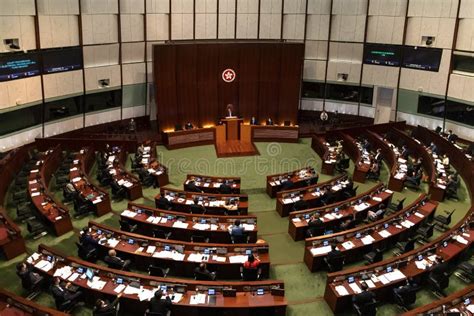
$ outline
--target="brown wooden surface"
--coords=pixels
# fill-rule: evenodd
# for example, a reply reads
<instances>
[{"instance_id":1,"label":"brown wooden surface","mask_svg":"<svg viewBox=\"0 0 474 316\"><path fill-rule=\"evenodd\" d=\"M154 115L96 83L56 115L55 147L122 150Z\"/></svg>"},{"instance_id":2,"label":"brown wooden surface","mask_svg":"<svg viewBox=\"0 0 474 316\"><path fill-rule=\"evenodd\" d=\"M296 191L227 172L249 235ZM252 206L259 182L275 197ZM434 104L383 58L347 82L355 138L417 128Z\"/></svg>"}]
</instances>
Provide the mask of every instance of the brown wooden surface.
<instances>
[{"instance_id":1,"label":"brown wooden surface","mask_svg":"<svg viewBox=\"0 0 474 316\"><path fill-rule=\"evenodd\" d=\"M46 316L44 315L53 316L64 316L71 315L56 310L51 308L48 308L32 301L24 298L8 291L0 287L0 315L5 316Z\"/></svg>"},{"instance_id":2,"label":"brown wooden surface","mask_svg":"<svg viewBox=\"0 0 474 316\"><path fill-rule=\"evenodd\" d=\"M22 237L20 228L16 224L7 214L5 210L0 205L0 230L4 238L0 239L0 248L5 256L7 260L9 260L26 252L25 240Z\"/></svg>"},{"instance_id":3,"label":"brown wooden surface","mask_svg":"<svg viewBox=\"0 0 474 316\"><path fill-rule=\"evenodd\" d=\"M128 209L135 212L143 211L132 218L121 215L122 220L126 220L137 226L137 233L148 236L153 236L153 230L158 229L168 233L172 233L170 239L176 240L191 241L191 236L196 235L202 236L208 238L210 242L217 243L231 243L230 235L228 230L229 226L234 224L235 220L239 219L242 223L254 223L256 228L252 231L248 231L249 237L249 242L253 243L257 241L258 226L256 216L243 215L239 216L221 216L201 214L189 214L167 210L163 210L143 205L133 203L129 203ZM193 228L194 224L199 222L205 219L207 224L213 222L219 227L215 230L201 230ZM157 217L168 218L167 222L160 222L155 224L147 221L150 216ZM186 228L182 228L174 227L174 223L178 218L188 224Z\"/></svg>"},{"instance_id":4,"label":"brown wooden surface","mask_svg":"<svg viewBox=\"0 0 474 316\"><path fill-rule=\"evenodd\" d=\"M226 126L226 139L229 140L240 140L240 126L243 121L243 119L235 118L225 118L221 120Z\"/></svg>"},{"instance_id":5,"label":"brown wooden surface","mask_svg":"<svg viewBox=\"0 0 474 316\"><path fill-rule=\"evenodd\" d=\"M165 145L167 149L173 149L182 148L201 145L211 144L215 144L216 134L216 129L213 127L206 128L198 128L187 130L176 131L172 130L164 131L162 133L163 144Z\"/></svg>"},{"instance_id":6,"label":"brown wooden surface","mask_svg":"<svg viewBox=\"0 0 474 316\"><path fill-rule=\"evenodd\" d=\"M224 181L228 181L228 184L231 188L233 194L240 194L241 182L241 177L222 177L194 174L187 174L185 182L183 184L184 190L187 182L193 180L195 185L205 193L219 193L219 187Z\"/></svg>"},{"instance_id":7,"label":"brown wooden surface","mask_svg":"<svg viewBox=\"0 0 474 316\"><path fill-rule=\"evenodd\" d=\"M267 142L273 142L271 141L280 142L299 142L299 126L292 126L270 125L271 126L263 125L252 125L252 140L258 142L258 141Z\"/></svg>"},{"instance_id":8,"label":"brown wooden surface","mask_svg":"<svg viewBox=\"0 0 474 316\"><path fill-rule=\"evenodd\" d=\"M187 41L159 44L153 46L153 71L156 84L157 116L161 131L173 128L176 123L183 124L190 120L196 127L216 123L217 119L226 115L226 104L232 104L235 112L246 118L254 116L260 120L270 117L279 124L286 120L296 123L297 117L304 50L304 45L300 43L273 41L246 41L219 42L213 41L191 42ZM224 70L231 68L237 73L234 82L224 82L221 77Z\"/></svg>"},{"instance_id":9,"label":"brown wooden surface","mask_svg":"<svg viewBox=\"0 0 474 316\"><path fill-rule=\"evenodd\" d=\"M266 191L269 196L273 198L277 196L277 194L281 189L281 184L271 185L270 182L275 182L273 181L278 180L281 178L285 178L285 179L289 178L293 183L293 189L295 189L308 186L308 182L309 180L311 185L317 183L319 176L315 170L314 174L310 177L302 179L298 175L301 170L311 168L309 167L305 167L300 169L282 173L270 175L266 176Z\"/></svg>"},{"instance_id":10,"label":"brown wooden surface","mask_svg":"<svg viewBox=\"0 0 474 316\"><path fill-rule=\"evenodd\" d=\"M283 288L283 282L278 280L247 282L205 281L197 281L188 279L152 277L147 275L117 270L94 264L72 257L67 257L54 249L44 245L39 245L39 252L49 254L61 259L57 261L54 268L48 272L39 269L35 270L49 279L52 278L55 268L59 268L65 265L72 265L91 268L107 283L101 291L88 288L86 279L78 278L72 283L77 286L83 291L87 304L93 305L97 298L105 298L113 299L117 294L114 290L117 286L113 280L117 277L124 277L126 284L128 279L137 280L145 289L150 289L160 284L167 285L171 288L177 285L183 285L186 289L182 300L172 305L172 313L178 315L222 315L222 311L227 315L251 315L255 313L262 315L274 315L281 316L285 315L287 303L285 297L274 296L267 292L263 295L258 297L249 292L245 292L243 288L248 287L252 289L276 286ZM207 288L233 288L237 290L237 297L224 297L218 293L215 305L190 305L190 299L197 287L207 292ZM137 295L124 294L120 300L121 310L138 314L143 314L148 305L148 301L139 301Z\"/></svg>"}]
</instances>

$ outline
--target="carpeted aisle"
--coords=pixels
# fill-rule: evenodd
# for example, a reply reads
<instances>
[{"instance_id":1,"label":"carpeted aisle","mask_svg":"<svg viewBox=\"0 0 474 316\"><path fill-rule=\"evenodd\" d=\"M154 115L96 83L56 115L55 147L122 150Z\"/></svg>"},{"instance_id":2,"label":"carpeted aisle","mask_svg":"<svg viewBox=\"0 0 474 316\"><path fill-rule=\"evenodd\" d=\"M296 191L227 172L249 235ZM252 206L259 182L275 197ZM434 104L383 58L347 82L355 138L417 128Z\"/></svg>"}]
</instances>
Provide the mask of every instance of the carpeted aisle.
<instances>
[{"instance_id":1,"label":"carpeted aisle","mask_svg":"<svg viewBox=\"0 0 474 316\"><path fill-rule=\"evenodd\" d=\"M258 216L259 237L270 243L271 269L271 278L284 280L287 298L289 303L288 315L333 315L323 298L326 280L326 272L310 273L303 262L304 241L294 242L288 234L288 218L281 218L275 210L275 199L271 199L265 192L266 175L288 171L312 165L319 173L321 164L321 160L310 147L311 139L302 139L296 144L270 143L255 143L260 155L256 156L229 158L216 158L214 146L204 146L168 151L162 146L158 146L159 160L168 167L170 178L170 187L181 188L187 173L220 176L240 176L242 181L242 192L249 195L250 206L249 213ZM128 201L113 202L114 214L108 214L100 218L92 216L74 220L75 231L58 238L49 235L37 241L28 240L28 251L32 253L40 242L54 247L70 255L75 255L76 249L74 243L77 239L76 233L91 220L118 227L118 215L126 206ZM0 270L2 274L0 285L19 294L23 294L15 273L15 265L26 257L24 256L8 262L0 261ZM461 202L448 201L440 204L437 211L456 209L452 223L459 221L467 211L467 204L462 201L468 198L464 182L460 191ZM158 193L158 189L148 188L144 190L144 197L134 202L150 205L154 205L154 196ZM403 193L395 193L394 201L406 197L405 205L416 199L420 193L405 189ZM422 290L418 295L417 307L437 299L428 291ZM379 315L397 315L402 311L391 305L385 305L379 308ZM447 293L451 293L464 286L453 276ZM40 303L52 306L53 302L49 295L43 294L36 299ZM358 193L366 191L375 185L375 181L363 184L355 183L359 186ZM385 165L381 172L381 181L388 183L388 169ZM90 309L81 308L77 315L90 315ZM320 183L333 177L320 175ZM15 210L9 205L9 212L15 219ZM94 182L95 170L91 171L90 180ZM393 255L392 251L385 252L385 259ZM27 232L25 225L20 225L23 232ZM348 171L352 173L353 167L352 162ZM61 198L60 191L56 189L57 196Z\"/></svg>"}]
</instances>

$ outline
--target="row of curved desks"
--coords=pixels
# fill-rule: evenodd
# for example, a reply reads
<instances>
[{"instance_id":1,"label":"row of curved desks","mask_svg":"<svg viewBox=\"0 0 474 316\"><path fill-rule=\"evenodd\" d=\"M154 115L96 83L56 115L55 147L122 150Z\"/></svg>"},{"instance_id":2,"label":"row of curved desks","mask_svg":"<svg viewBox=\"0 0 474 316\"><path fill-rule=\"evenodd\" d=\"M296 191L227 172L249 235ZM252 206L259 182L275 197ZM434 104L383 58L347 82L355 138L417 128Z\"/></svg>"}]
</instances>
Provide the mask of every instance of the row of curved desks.
<instances>
[{"instance_id":1,"label":"row of curved desks","mask_svg":"<svg viewBox=\"0 0 474 316\"><path fill-rule=\"evenodd\" d=\"M75 258L66 256L48 246L40 245L38 251L38 255L31 256L28 260L34 265L37 272L51 280L56 270L65 267L72 267L61 270L61 278L69 281L83 291L87 304L94 305L97 298L113 299L119 293L123 293L120 302L122 311L138 314L143 314L148 306L148 299L140 300L138 293L142 292L142 295L151 294L154 289L166 286L167 294L174 295L174 302L171 308L173 315L223 315L272 315L282 316L286 314L287 302L282 291L276 289L284 289L283 281L275 280L248 282L198 281L188 279L166 278L155 277L129 272L112 269ZM215 289L217 293L215 303L209 304L207 298L204 304L193 304L194 296L199 293L205 294L209 288ZM96 288L92 288L86 278L84 273L87 268L93 270L95 276L100 278ZM235 296L224 296L224 290L235 293ZM141 291L133 290L134 284L142 287ZM263 289L263 295L256 295L257 289ZM48 263L48 255L52 262ZM120 280L123 284L116 284Z\"/></svg>"},{"instance_id":2,"label":"row of curved desks","mask_svg":"<svg viewBox=\"0 0 474 316\"><path fill-rule=\"evenodd\" d=\"M158 209L147 206L132 203L128 203L128 209L121 214L121 219L137 226L137 233L147 236L153 236L153 230L160 230L166 233L171 233L171 239L185 241L190 241L192 236L198 235L207 238L213 243L231 243L231 237L229 233L229 227L234 224L236 220L240 221L249 237L249 242L253 243L257 241L258 226L257 223L257 217L248 215L219 216L202 214L197 215Z\"/></svg>"},{"instance_id":3,"label":"row of curved desks","mask_svg":"<svg viewBox=\"0 0 474 316\"><path fill-rule=\"evenodd\" d=\"M14 294L4 289L0 288L0 315L9 316L9 315L14 316L65 316L70 315L50 308L45 307L30 300L24 298L20 296Z\"/></svg>"},{"instance_id":4,"label":"row of curved desks","mask_svg":"<svg viewBox=\"0 0 474 316\"><path fill-rule=\"evenodd\" d=\"M321 169L321 173L328 175L333 175L335 170L335 166L337 158L337 153L335 147L331 147L327 145L327 139L325 135L313 135L311 145L312 149L321 157L322 162Z\"/></svg>"},{"instance_id":5,"label":"row of curved desks","mask_svg":"<svg viewBox=\"0 0 474 316\"><path fill-rule=\"evenodd\" d=\"M188 174L184 183L183 184L184 189L190 181L193 181L195 186L199 189L205 193L216 194L220 193L221 186L225 181L230 188L232 194L240 194L241 182L240 177L218 177L202 175L194 174Z\"/></svg>"},{"instance_id":6,"label":"row of curved desks","mask_svg":"<svg viewBox=\"0 0 474 316\"><path fill-rule=\"evenodd\" d=\"M155 238L127 232L95 222L89 222L89 230L92 237L100 241L98 245L100 252L104 255L111 249L115 249L119 257L131 259L135 268L146 271L151 264L159 266L171 267L173 274L188 277L193 277L195 268L202 262L207 263L209 270L216 272L219 278L226 279L240 279L240 268L247 259L248 254L252 254L259 259L263 278L268 278L270 265L269 247L267 243L245 244L196 243Z\"/></svg>"},{"instance_id":7,"label":"row of curved desks","mask_svg":"<svg viewBox=\"0 0 474 316\"><path fill-rule=\"evenodd\" d=\"M337 132L338 137L343 140L344 152L354 161L353 181L363 183L365 183L366 177L368 172L370 168L370 165L364 162L363 156L361 150L359 149L355 139L348 133L349 131Z\"/></svg>"},{"instance_id":8,"label":"row of curved desks","mask_svg":"<svg viewBox=\"0 0 474 316\"><path fill-rule=\"evenodd\" d=\"M288 232L295 241L304 240L310 217L318 212L326 230L337 227L345 220L350 219L362 220L366 218L369 211L376 211L383 203L386 207L391 201L393 194L390 190L385 190L384 184L380 183L369 190L350 199L335 203L326 206L300 211L290 213Z\"/></svg>"},{"instance_id":9,"label":"row of curved desks","mask_svg":"<svg viewBox=\"0 0 474 316\"><path fill-rule=\"evenodd\" d=\"M304 168L288 172L270 175L266 176L266 191L268 195L272 198L276 197L279 192L285 189L285 181L291 181L291 189L295 189L312 185L317 183L319 176L315 170L311 167L306 167Z\"/></svg>"},{"instance_id":10,"label":"row of curved desks","mask_svg":"<svg viewBox=\"0 0 474 316\"><path fill-rule=\"evenodd\" d=\"M21 234L21 230L11 218L7 215L6 211L0 205L0 248L7 260L9 260L15 257L20 255L26 251L25 241Z\"/></svg>"}]
</instances>

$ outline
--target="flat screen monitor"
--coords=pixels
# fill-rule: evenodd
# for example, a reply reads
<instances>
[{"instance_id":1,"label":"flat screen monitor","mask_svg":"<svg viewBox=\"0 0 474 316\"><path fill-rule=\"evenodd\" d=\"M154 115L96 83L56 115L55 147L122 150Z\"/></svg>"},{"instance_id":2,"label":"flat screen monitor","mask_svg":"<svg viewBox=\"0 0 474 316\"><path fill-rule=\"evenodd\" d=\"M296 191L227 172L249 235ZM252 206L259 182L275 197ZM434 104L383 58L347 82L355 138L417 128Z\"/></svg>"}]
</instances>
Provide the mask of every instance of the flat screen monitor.
<instances>
[{"instance_id":1,"label":"flat screen monitor","mask_svg":"<svg viewBox=\"0 0 474 316\"><path fill-rule=\"evenodd\" d=\"M86 275L87 279L91 281L93 279L94 275L94 271L92 269L88 268L86 271Z\"/></svg>"},{"instance_id":2,"label":"flat screen monitor","mask_svg":"<svg viewBox=\"0 0 474 316\"><path fill-rule=\"evenodd\" d=\"M351 277L348 277L347 281L349 282L347 283L353 283L355 280L353 276L349 276Z\"/></svg>"},{"instance_id":3,"label":"flat screen monitor","mask_svg":"<svg viewBox=\"0 0 474 316\"><path fill-rule=\"evenodd\" d=\"M258 288L257 291L257 295L264 295L264 289L262 288Z\"/></svg>"},{"instance_id":4,"label":"flat screen monitor","mask_svg":"<svg viewBox=\"0 0 474 316\"><path fill-rule=\"evenodd\" d=\"M42 51L43 63L43 73L46 74L77 70L83 68L82 55L82 47L70 47L72 48L54 49L50 50Z\"/></svg>"},{"instance_id":5,"label":"flat screen monitor","mask_svg":"<svg viewBox=\"0 0 474 316\"><path fill-rule=\"evenodd\" d=\"M403 52L403 61L402 66L405 68L409 68L421 70L432 71L436 72L439 70L442 54L442 50L443 49L412 46L405 46Z\"/></svg>"},{"instance_id":6,"label":"flat screen monitor","mask_svg":"<svg viewBox=\"0 0 474 316\"><path fill-rule=\"evenodd\" d=\"M384 66L399 67L401 62L401 45L393 45L370 43L366 43L364 50L364 63L367 64L380 65Z\"/></svg>"},{"instance_id":7,"label":"flat screen monitor","mask_svg":"<svg viewBox=\"0 0 474 316\"><path fill-rule=\"evenodd\" d=\"M116 280L116 284L123 284L123 278L117 278Z\"/></svg>"},{"instance_id":8,"label":"flat screen monitor","mask_svg":"<svg viewBox=\"0 0 474 316\"><path fill-rule=\"evenodd\" d=\"M246 249L245 254L247 255L251 255L252 254L252 250L250 249Z\"/></svg>"},{"instance_id":9,"label":"flat screen monitor","mask_svg":"<svg viewBox=\"0 0 474 316\"><path fill-rule=\"evenodd\" d=\"M215 289L211 288L209 288L208 291L208 295L215 295L216 293Z\"/></svg>"},{"instance_id":10,"label":"flat screen monitor","mask_svg":"<svg viewBox=\"0 0 474 316\"><path fill-rule=\"evenodd\" d=\"M5 54L0 57L0 81L6 81L35 76L40 75L40 66L39 62L38 53L34 52L29 53L11 54Z\"/></svg>"}]
</instances>

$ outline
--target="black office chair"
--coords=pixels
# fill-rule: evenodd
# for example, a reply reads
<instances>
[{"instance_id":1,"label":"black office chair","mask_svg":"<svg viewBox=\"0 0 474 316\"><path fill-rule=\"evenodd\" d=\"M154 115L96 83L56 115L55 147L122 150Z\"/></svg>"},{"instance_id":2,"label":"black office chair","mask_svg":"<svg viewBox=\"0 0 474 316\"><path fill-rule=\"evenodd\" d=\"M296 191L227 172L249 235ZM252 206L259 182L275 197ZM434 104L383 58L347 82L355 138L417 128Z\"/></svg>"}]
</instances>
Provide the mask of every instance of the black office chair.
<instances>
[{"instance_id":1,"label":"black office chair","mask_svg":"<svg viewBox=\"0 0 474 316\"><path fill-rule=\"evenodd\" d=\"M84 247L81 243L76 242L77 249L78 253L78 257L82 259L83 260L90 262L96 262L98 254L97 253L97 249L92 247L88 248Z\"/></svg>"},{"instance_id":2,"label":"black office chair","mask_svg":"<svg viewBox=\"0 0 474 316\"><path fill-rule=\"evenodd\" d=\"M243 281L255 281L260 280L261 276L261 269L259 268L249 268L241 267L241 277Z\"/></svg>"},{"instance_id":3,"label":"black office chair","mask_svg":"<svg viewBox=\"0 0 474 316\"><path fill-rule=\"evenodd\" d=\"M105 256L103 261L107 264L109 268L114 269L120 270L124 270L124 265L121 264L112 260L111 259L108 255L106 256Z\"/></svg>"},{"instance_id":4,"label":"black office chair","mask_svg":"<svg viewBox=\"0 0 474 316\"><path fill-rule=\"evenodd\" d=\"M32 282L29 274L24 276L21 276L19 272L17 270L17 275L21 280L22 287L27 293L26 297L28 300L32 300L36 297L41 293L41 289L44 284L45 279L42 277L38 278L34 283Z\"/></svg>"},{"instance_id":5,"label":"black office chair","mask_svg":"<svg viewBox=\"0 0 474 316\"><path fill-rule=\"evenodd\" d=\"M216 274L215 272L211 272L210 274L199 272L201 271L196 271L195 270L194 275L195 280L204 281L212 281L216 280Z\"/></svg>"},{"instance_id":6,"label":"black office chair","mask_svg":"<svg viewBox=\"0 0 474 316\"><path fill-rule=\"evenodd\" d=\"M454 212L455 212L455 208L454 210L450 212L445 210L444 213L445 214L442 214L435 216L434 220L439 224L437 226L436 224L436 229L443 232L447 231L449 228L449 224L451 223L451 219Z\"/></svg>"},{"instance_id":7,"label":"black office chair","mask_svg":"<svg viewBox=\"0 0 474 316\"><path fill-rule=\"evenodd\" d=\"M30 234L31 234L33 239L38 239L46 235L47 235L47 230L43 223L35 218L26 221L27 225L27 229Z\"/></svg>"},{"instance_id":8,"label":"black office chair","mask_svg":"<svg viewBox=\"0 0 474 316\"><path fill-rule=\"evenodd\" d=\"M73 201L74 207L75 214L74 212L74 218L80 218L94 212L95 210L93 206L78 199L76 199Z\"/></svg>"},{"instance_id":9,"label":"black office chair","mask_svg":"<svg viewBox=\"0 0 474 316\"><path fill-rule=\"evenodd\" d=\"M468 262L463 262L457 267L457 271L453 273L455 274L454 275L466 283L470 284L474 282L474 266L472 263Z\"/></svg>"},{"instance_id":10,"label":"black office chair","mask_svg":"<svg viewBox=\"0 0 474 316\"><path fill-rule=\"evenodd\" d=\"M244 244L249 242L249 234L243 233L245 234L234 236L235 235L231 235L231 240L233 244Z\"/></svg>"},{"instance_id":11,"label":"black office chair","mask_svg":"<svg viewBox=\"0 0 474 316\"><path fill-rule=\"evenodd\" d=\"M22 222L26 222L26 221L35 219L34 211L33 206L30 202L26 202L24 203L18 204L16 208L17 208L17 219L21 221Z\"/></svg>"},{"instance_id":12,"label":"black office chair","mask_svg":"<svg viewBox=\"0 0 474 316\"><path fill-rule=\"evenodd\" d=\"M397 212L403 209L404 201L405 203L406 198L404 198L402 199L397 201L397 203L391 202L388 204L387 209L387 215L390 214Z\"/></svg>"},{"instance_id":13,"label":"black office chair","mask_svg":"<svg viewBox=\"0 0 474 316\"><path fill-rule=\"evenodd\" d=\"M406 291L401 293L394 291L394 302L399 306L405 310L409 310L411 305L413 305L416 301L416 295L419 287L413 286Z\"/></svg>"},{"instance_id":14,"label":"black office chair","mask_svg":"<svg viewBox=\"0 0 474 316\"><path fill-rule=\"evenodd\" d=\"M309 238L324 235L325 231L325 228L323 227L311 227L306 230L306 234L307 238Z\"/></svg>"},{"instance_id":15,"label":"black office chair","mask_svg":"<svg viewBox=\"0 0 474 316\"><path fill-rule=\"evenodd\" d=\"M341 173L345 171L348 167L349 169L350 159L351 158L344 158L346 159L342 159L337 165L336 163L336 171L341 172Z\"/></svg>"},{"instance_id":16,"label":"black office chair","mask_svg":"<svg viewBox=\"0 0 474 316\"><path fill-rule=\"evenodd\" d=\"M116 182L112 181L110 184L111 186L112 196L115 201L119 201L123 200L126 196L127 193L124 187L118 185Z\"/></svg>"},{"instance_id":17,"label":"black office chair","mask_svg":"<svg viewBox=\"0 0 474 316\"><path fill-rule=\"evenodd\" d=\"M443 274L440 278L436 278L432 275L430 274L428 278L427 282L431 289L433 293L437 296L446 296L446 295L443 290L449 286L449 276L447 273L443 273Z\"/></svg>"},{"instance_id":18,"label":"black office chair","mask_svg":"<svg viewBox=\"0 0 474 316\"><path fill-rule=\"evenodd\" d=\"M412 238L406 241L397 242L396 244L396 248L401 252L396 253L396 255L400 255L408 252L413 250L414 248L416 239L414 238Z\"/></svg>"},{"instance_id":19,"label":"black office chair","mask_svg":"<svg viewBox=\"0 0 474 316\"><path fill-rule=\"evenodd\" d=\"M168 313L165 315L161 313L153 312L151 312L147 309L145 312L145 316L167 316L171 314L169 313Z\"/></svg>"},{"instance_id":20,"label":"black office chair","mask_svg":"<svg viewBox=\"0 0 474 316\"><path fill-rule=\"evenodd\" d=\"M103 312L98 312L96 309L96 307L94 307L93 312L93 316L114 316L118 315L119 308L118 310L118 308Z\"/></svg>"},{"instance_id":21,"label":"black office chair","mask_svg":"<svg viewBox=\"0 0 474 316\"><path fill-rule=\"evenodd\" d=\"M169 239L172 234L171 232L166 232L160 229L153 229L152 233L154 238L165 239Z\"/></svg>"},{"instance_id":22,"label":"black office chair","mask_svg":"<svg viewBox=\"0 0 474 316\"><path fill-rule=\"evenodd\" d=\"M457 187L456 184L454 184L447 187L445 193L447 199L457 200L458 201L459 199L457 191Z\"/></svg>"},{"instance_id":23,"label":"black office chair","mask_svg":"<svg viewBox=\"0 0 474 316\"><path fill-rule=\"evenodd\" d=\"M167 277L168 274L170 270L170 268L165 268L161 267L151 264L148 268L148 272L150 276L163 277Z\"/></svg>"},{"instance_id":24,"label":"black office chair","mask_svg":"<svg viewBox=\"0 0 474 316\"><path fill-rule=\"evenodd\" d=\"M328 268L328 271L332 273L333 272L341 271L343 268L345 260L345 256L342 254L338 254L340 255L331 258L325 257L324 260Z\"/></svg>"},{"instance_id":25,"label":"black office chair","mask_svg":"<svg viewBox=\"0 0 474 316\"><path fill-rule=\"evenodd\" d=\"M163 201L162 202L159 198L159 200L157 200L156 205L158 209L167 210L169 210L173 207L167 203Z\"/></svg>"},{"instance_id":26,"label":"black office chair","mask_svg":"<svg viewBox=\"0 0 474 316\"><path fill-rule=\"evenodd\" d=\"M130 156L131 166L132 171L134 171L140 168L141 168L141 167L140 163L139 163L131 157Z\"/></svg>"},{"instance_id":27,"label":"black office chair","mask_svg":"<svg viewBox=\"0 0 474 316\"><path fill-rule=\"evenodd\" d=\"M193 214L201 214L201 215L206 213L206 209L204 207L197 205L194 204L190 206L190 213Z\"/></svg>"},{"instance_id":28,"label":"black office chair","mask_svg":"<svg viewBox=\"0 0 474 316\"><path fill-rule=\"evenodd\" d=\"M364 255L364 259L367 260L367 265L382 261L383 259L383 251L377 248L372 251Z\"/></svg>"},{"instance_id":29,"label":"black office chair","mask_svg":"<svg viewBox=\"0 0 474 316\"><path fill-rule=\"evenodd\" d=\"M357 304L353 303L354 310L356 311L357 315L362 316L375 316L377 312L376 305L377 305L377 301L374 300L374 301L368 303L362 306L360 306Z\"/></svg>"},{"instance_id":30,"label":"black office chair","mask_svg":"<svg viewBox=\"0 0 474 316\"><path fill-rule=\"evenodd\" d=\"M119 220L120 228L123 231L127 232L131 232L131 233L135 232L138 226L137 224L133 225L127 221L125 220Z\"/></svg>"},{"instance_id":31,"label":"black office chair","mask_svg":"<svg viewBox=\"0 0 474 316\"><path fill-rule=\"evenodd\" d=\"M434 224L427 224L422 226L417 229L417 236L416 241L421 244L424 244L430 241L428 240L433 236L434 232L434 228L436 224L432 223Z\"/></svg>"},{"instance_id":32,"label":"black office chair","mask_svg":"<svg viewBox=\"0 0 474 316\"><path fill-rule=\"evenodd\" d=\"M191 242L202 243L207 243L209 242L209 238L201 235L192 235L191 238Z\"/></svg>"}]
</instances>

